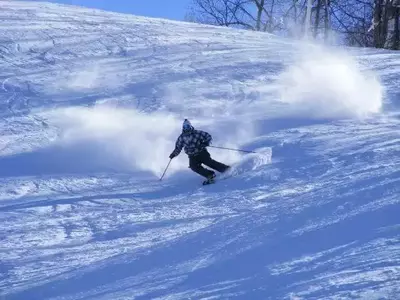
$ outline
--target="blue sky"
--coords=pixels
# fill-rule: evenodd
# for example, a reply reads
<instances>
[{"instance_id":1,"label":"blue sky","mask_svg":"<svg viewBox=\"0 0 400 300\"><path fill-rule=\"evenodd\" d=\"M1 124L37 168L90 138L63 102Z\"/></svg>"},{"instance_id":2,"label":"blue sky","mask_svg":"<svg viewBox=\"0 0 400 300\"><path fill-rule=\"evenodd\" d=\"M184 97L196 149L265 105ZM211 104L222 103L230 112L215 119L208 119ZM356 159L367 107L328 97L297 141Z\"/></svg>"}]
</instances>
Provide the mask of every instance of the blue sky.
<instances>
[{"instance_id":1,"label":"blue sky","mask_svg":"<svg viewBox=\"0 0 400 300\"><path fill-rule=\"evenodd\" d=\"M66 4L78 5L93 8L97 8L116 12L131 13L137 15L164 18L176 20L183 20L191 0L47 0L47 2L61 3Z\"/></svg>"}]
</instances>

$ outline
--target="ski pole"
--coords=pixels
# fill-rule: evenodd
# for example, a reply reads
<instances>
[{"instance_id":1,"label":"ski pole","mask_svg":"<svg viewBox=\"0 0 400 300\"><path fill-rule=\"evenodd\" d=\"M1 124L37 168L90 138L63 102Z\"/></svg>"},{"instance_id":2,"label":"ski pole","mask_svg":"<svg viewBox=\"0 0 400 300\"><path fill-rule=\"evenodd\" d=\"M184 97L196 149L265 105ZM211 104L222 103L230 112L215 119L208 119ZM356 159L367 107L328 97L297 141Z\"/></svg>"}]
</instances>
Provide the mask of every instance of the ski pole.
<instances>
[{"instance_id":1,"label":"ski pole","mask_svg":"<svg viewBox=\"0 0 400 300\"><path fill-rule=\"evenodd\" d=\"M164 171L164 172L161 177L160 180L161 181L165 174L172 160L171 158L167 165Z\"/></svg>"},{"instance_id":2,"label":"ski pole","mask_svg":"<svg viewBox=\"0 0 400 300\"><path fill-rule=\"evenodd\" d=\"M238 149L226 148L227 147L212 146L210 145L209 147L217 148L222 149L235 151L242 152L251 153L255 153L257 152L251 151Z\"/></svg>"}]
</instances>

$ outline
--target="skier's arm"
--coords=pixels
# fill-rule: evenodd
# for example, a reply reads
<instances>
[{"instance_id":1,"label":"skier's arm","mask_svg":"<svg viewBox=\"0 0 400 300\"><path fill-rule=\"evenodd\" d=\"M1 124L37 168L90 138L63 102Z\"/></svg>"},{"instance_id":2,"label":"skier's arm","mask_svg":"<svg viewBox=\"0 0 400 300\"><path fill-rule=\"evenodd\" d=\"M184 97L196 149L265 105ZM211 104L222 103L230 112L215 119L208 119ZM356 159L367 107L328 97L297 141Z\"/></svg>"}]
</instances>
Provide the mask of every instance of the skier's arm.
<instances>
[{"instance_id":1,"label":"skier's arm","mask_svg":"<svg viewBox=\"0 0 400 300\"><path fill-rule=\"evenodd\" d=\"M200 133L202 138L202 142L204 145L208 146L210 145L212 140L212 136L208 133L204 131L201 131Z\"/></svg>"},{"instance_id":2,"label":"skier's arm","mask_svg":"<svg viewBox=\"0 0 400 300\"><path fill-rule=\"evenodd\" d=\"M175 148L172 153L171 153L169 157L172 159L173 158L180 154L181 150L182 152L183 144L183 140L180 135L176 141Z\"/></svg>"}]
</instances>

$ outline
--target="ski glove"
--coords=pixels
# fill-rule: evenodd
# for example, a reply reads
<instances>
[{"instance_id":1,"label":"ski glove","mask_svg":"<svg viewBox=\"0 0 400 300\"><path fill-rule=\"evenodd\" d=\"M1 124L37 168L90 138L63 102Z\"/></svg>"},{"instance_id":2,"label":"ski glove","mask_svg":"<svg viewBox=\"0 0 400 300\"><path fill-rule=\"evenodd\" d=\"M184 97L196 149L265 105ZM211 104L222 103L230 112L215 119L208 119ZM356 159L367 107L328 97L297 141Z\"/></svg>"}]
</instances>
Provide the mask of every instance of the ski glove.
<instances>
[{"instance_id":1,"label":"ski glove","mask_svg":"<svg viewBox=\"0 0 400 300\"><path fill-rule=\"evenodd\" d=\"M176 155L173 151L169 156L170 159L174 159L172 158L176 157Z\"/></svg>"},{"instance_id":2,"label":"ski glove","mask_svg":"<svg viewBox=\"0 0 400 300\"><path fill-rule=\"evenodd\" d=\"M203 141L202 145L206 147L210 146L210 141Z\"/></svg>"}]
</instances>

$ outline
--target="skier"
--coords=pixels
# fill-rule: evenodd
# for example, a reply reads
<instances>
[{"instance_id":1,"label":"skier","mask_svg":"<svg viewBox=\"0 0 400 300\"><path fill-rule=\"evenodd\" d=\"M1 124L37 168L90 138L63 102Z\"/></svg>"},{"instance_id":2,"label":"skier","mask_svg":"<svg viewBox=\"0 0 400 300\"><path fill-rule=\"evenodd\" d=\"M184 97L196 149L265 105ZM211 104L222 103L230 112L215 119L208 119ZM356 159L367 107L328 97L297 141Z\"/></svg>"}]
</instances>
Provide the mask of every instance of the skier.
<instances>
[{"instance_id":1,"label":"skier","mask_svg":"<svg viewBox=\"0 0 400 300\"><path fill-rule=\"evenodd\" d=\"M194 129L189 120L185 119L182 126L182 132L176 141L175 148L168 158L172 159L178 155L184 146L185 153L189 156L189 168L195 172L203 176L207 179L204 183L211 183L216 176L214 171L208 169L203 167L202 163L209 167L222 173L228 170L231 166L226 165L211 158L211 156L206 147L210 145L212 138L210 134L204 131Z\"/></svg>"}]
</instances>

